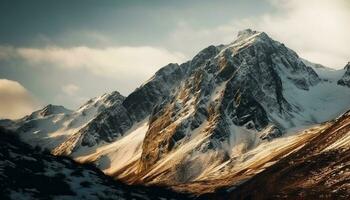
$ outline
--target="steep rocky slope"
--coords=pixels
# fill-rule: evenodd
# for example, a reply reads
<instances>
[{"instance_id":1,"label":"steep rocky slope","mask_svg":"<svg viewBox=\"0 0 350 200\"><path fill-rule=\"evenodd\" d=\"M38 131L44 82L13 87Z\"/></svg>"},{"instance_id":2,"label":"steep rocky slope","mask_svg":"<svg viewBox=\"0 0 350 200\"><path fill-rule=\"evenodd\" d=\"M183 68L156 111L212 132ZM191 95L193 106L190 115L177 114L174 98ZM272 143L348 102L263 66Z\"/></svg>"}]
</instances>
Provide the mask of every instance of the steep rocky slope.
<instances>
[{"instance_id":1,"label":"steep rocky slope","mask_svg":"<svg viewBox=\"0 0 350 200\"><path fill-rule=\"evenodd\" d=\"M350 87L350 61L344 68L345 72L341 79L338 82L339 85L341 85L345 86Z\"/></svg>"},{"instance_id":2,"label":"steep rocky slope","mask_svg":"<svg viewBox=\"0 0 350 200\"><path fill-rule=\"evenodd\" d=\"M73 134L63 143L54 150L54 154L63 154L68 155L82 147L86 146L89 147L93 146L102 142L110 142L123 135L135 124L145 119L150 113L155 105L163 100L173 90L183 77L184 70L186 69L186 64L179 65L175 64L169 64L161 69L149 80L123 100L122 104L116 104L100 113L82 128Z\"/></svg>"},{"instance_id":3,"label":"steep rocky slope","mask_svg":"<svg viewBox=\"0 0 350 200\"><path fill-rule=\"evenodd\" d=\"M350 195L350 159L349 155L350 151L350 110L340 117L328 123L327 127L320 131L302 147L281 160L246 182L235 188L224 190L219 194L214 194L201 197L204 199L295 199L349 199Z\"/></svg>"},{"instance_id":4,"label":"steep rocky slope","mask_svg":"<svg viewBox=\"0 0 350 200\"><path fill-rule=\"evenodd\" d=\"M282 44L273 40L264 33L247 30L240 33L236 41L228 45L211 46L203 50L189 62L187 72L184 79L168 98L155 106L150 116L144 132L145 138L138 143L137 154L131 154L138 157L142 144L142 151L140 160L134 160L119 170L113 169L113 161L106 171L110 174L131 183L136 182L175 185L211 179L210 175L225 163L230 162L236 165L240 164L234 160L248 153L256 147L284 134L331 119L349 107L350 94L348 89L339 87L335 83L321 80L312 68L305 65L303 61L291 50L287 48ZM99 160L98 153L93 156L83 156L81 160ZM327 112L323 108L326 104L330 108Z\"/></svg>"},{"instance_id":5,"label":"steep rocky slope","mask_svg":"<svg viewBox=\"0 0 350 200\"><path fill-rule=\"evenodd\" d=\"M193 131L200 127L201 135L209 138L196 148L200 151L206 152L212 150L217 153L221 151L221 159L232 155L231 148L247 139L244 149L254 145L258 136L257 132L262 131L261 139L271 139L282 135L286 129L295 126L284 122L293 121L295 113L301 111L302 107L287 101L283 93L283 84L287 84L302 90L309 90L309 87L316 85L320 81L316 73L301 62L296 54L279 43L275 42L264 33L247 30L238 34L238 39L230 45L217 47L211 46L201 52L191 61L195 63L187 79L183 81L178 90L163 103L155 107L149 121L150 125L143 144L143 153L141 158L142 168L147 169L179 144L193 137Z\"/></svg>"}]
</instances>

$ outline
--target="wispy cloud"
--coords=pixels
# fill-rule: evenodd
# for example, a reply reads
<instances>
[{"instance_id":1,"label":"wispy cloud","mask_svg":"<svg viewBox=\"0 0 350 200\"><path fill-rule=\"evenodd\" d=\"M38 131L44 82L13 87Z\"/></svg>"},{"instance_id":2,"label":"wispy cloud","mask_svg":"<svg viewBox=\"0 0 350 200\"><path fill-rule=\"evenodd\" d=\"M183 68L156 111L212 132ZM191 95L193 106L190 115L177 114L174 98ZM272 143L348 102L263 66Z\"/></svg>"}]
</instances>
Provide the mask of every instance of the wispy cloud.
<instances>
[{"instance_id":1,"label":"wispy cloud","mask_svg":"<svg viewBox=\"0 0 350 200\"><path fill-rule=\"evenodd\" d=\"M0 79L0 118L7 118L14 119L22 117L27 114L29 114L37 108L38 108L38 103L33 97L28 90L24 88L21 84L15 81L4 79Z\"/></svg>"},{"instance_id":2,"label":"wispy cloud","mask_svg":"<svg viewBox=\"0 0 350 200\"><path fill-rule=\"evenodd\" d=\"M268 0L274 8L274 12L264 14L260 16L256 16L247 18L233 19L230 23L210 28L195 29L191 25L184 22L180 22L176 30L171 35L172 40L172 45L181 44L181 40L185 43L189 43L196 48L212 44L227 43L233 41L234 35L240 30L246 28L251 28L266 32L276 39L297 51L298 54L311 61L316 62L332 67L339 68L344 66L350 59L350 36L350 3L346 0L311 0L307 1L295 0Z\"/></svg>"},{"instance_id":3,"label":"wispy cloud","mask_svg":"<svg viewBox=\"0 0 350 200\"><path fill-rule=\"evenodd\" d=\"M293 0L289 1L283 0L275 0L271 2L279 9L278 13L274 15L270 14L264 15L261 24L255 23L255 26L270 33L278 39L286 43L298 52L304 57L313 61L333 67L343 67L350 58L350 36L349 38L350 30L350 11L349 2L346 0L311 0L307 1Z\"/></svg>"},{"instance_id":4,"label":"wispy cloud","mask_svg":"<svg viewBox=\"0 0 350 200\"><path fill-rule=\"evenodd\" d=\"M144 80L151 76L157 69L171 62L183 62L185 58L183 54L176 52L171 52L165 49L147 46L135 47L130 47L126 46L120 47L96 48L92 48L84 46L66 48L55 46L51 46L43 48L12 48L8 47L0 49L3 51L0 55L5 55L1 57L5 57L8 55L14 55L30 64L35 65L45 64L70 70L81 69L87 70L94 74L99 76L110 77L121 79L132 79L137 80L142 79Z\"/></svg>"},{"instance_id":5,"label":"wispy cloud","mask_svg":"<svg viewBox=\"0 0 350 200\"><path fill-rule=\"evenodd\" d=\"M44 68L54 68L59 69L57 76L64 76L64 73L77 74L89 74L97 80L103 80L106 78L107 82L113 80L116 84L112 90L118 90L126 94L133 90L143 82L149 78L160 68L170 63L180 63L184 62L186 58L183 54L169 51L165 49L161 48L146 46L130 47L132 46L124 46L100 48L96 48L84 46L70 47L49 46L40 48L34 48L7 46L0 46L0 60L8 62L18 63L23 66L30 67L35 71ZM91 94L87 91L90 86L85 86L74 84L67 84L58 86L61 91L54 100L56 103L67 102L67 95L75 98L68 98L71 104L78 105L82 100L86 100ZM78 77L73 80L69 80L73 83L81 84L83 77ZM93 95L99 95L102 91ZM104 83L95 83L99 85Z\"/></svg>"},{"instance_id":6,"label":"wispy cloud","mask_svg":"<svg viewBox=\"0 0 350 200\"><path fill-rule=\"evenodd\" d=\"M70 83L71 84L67 84L63 86L62 87L62 91L66 94L70 96L74 95L79 91L80 87L74 84Z\"/></svg>"}]
</instances>

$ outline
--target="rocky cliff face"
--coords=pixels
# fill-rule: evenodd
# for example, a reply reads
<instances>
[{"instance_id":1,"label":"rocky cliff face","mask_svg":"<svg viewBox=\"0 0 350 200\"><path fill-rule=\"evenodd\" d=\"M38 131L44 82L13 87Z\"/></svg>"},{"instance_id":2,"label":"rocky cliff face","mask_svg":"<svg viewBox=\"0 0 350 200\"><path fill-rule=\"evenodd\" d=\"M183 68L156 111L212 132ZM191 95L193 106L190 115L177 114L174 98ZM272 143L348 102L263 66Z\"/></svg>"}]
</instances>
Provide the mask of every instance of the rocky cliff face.
<instances>
[{"instance_id":1,"label":"rocky cliff face","mask_svg":"<svg viewBox=\"0 0 350 200\"><path fill-rule=\"evenodd\" d=\"M286 128L273 119L277 117L284 120L290 120L300 108L296 105L290 104L283 94L285 85L293 85L302 90L307 90L321 81L316 73L299 59L298 55L283 45L273 40L266 33L248 30L239 33L237 40L226 46L210 46L195 56L189 64L188 76L165 101L154 108L149 122L150 126L143 144L143 151L141 159L143 171L145 170L183 142L190 139L196 129L201 126L201 133L209 138L199 147L200 152L208 149L223 150L222 158L230 156L230 152L225 151L225 146L233 146L239 140L234 137L246 137L234 132L235 127L242 127L247 131L259 132L265 129L265 134L262 139L277 137L281 135ZM248 141L254 144L255 136L252 136L252 141ZM248 143L246 148L253 144Z\"/></svg>"},{"instance_id":2,"label":"rocky cliff face","mask_svg":"<svg viewBox=\"0 0 350 200\"><path fill-rule=\"evenodd\" d=\"M103 138L98 138L110 142L112 138L115 138L121 135L130 128L135 123L142 120L149 115L153 107L169 94L170 92L183 77L183 73L181 67L176 64L170 64L160 70L146 83L129 95L123 102L103 112L99 115L85 127L80 132L88 137L89 134L96 133ZM98 141L82 143L90 146L96 144ZM103 137L112 133L115 133L109 137Z\"/></svg>"},{"instance_id":3,"label":"rocky cliff face","mask_svg":"<svg viewBox=\"0 0 350 200\"><path fill-rule=\"evenodd\" d=\"M106 142L110 142L121 136L136 123L146 118L156 104L162 102L165 97L167 97L177 84L184 78L184 73L187 63L180 65L174 64L170 64L161 69L149 80L140 87L138 88L127 97L118 103L116 103L101 112L78 131L70 136L66 141L52 151L56 154L69 154L82 146L86 146L90 147L98 144L103 141Z\"/></svg>"},{"instance_id":4,"label":"rocky cliff face","mask_svg":"<svg viewBox=\"0 0 350 200\"><path fill-rule=\"evenodd\" d=\"M341 79L337 82L340 85L350 87L350 61L344 68L345 72Z\"/></svg>"}]
</instances>

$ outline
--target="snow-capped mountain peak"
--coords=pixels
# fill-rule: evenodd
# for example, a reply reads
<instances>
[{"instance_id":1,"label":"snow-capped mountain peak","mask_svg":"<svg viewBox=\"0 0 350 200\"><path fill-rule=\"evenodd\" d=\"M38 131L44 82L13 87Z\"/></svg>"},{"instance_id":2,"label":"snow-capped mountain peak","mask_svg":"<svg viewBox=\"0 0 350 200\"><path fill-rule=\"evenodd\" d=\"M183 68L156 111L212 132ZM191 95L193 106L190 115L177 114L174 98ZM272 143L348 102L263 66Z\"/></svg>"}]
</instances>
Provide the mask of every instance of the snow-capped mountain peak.
<instances>
[{"instance_id":1,"label":"snow-capped mountain peak","mask_svg":"<svg viewBox=\"0 0 350 200\"><path fill-rule=\"evenodd\" d=\"M87 101L86 103L79 107L78 111L82 111L88 109L93 106L93 107L97 107L101 106L106 107L112 106L111 105L119 102L119 103L125 99L125 97L121 95L118 91L114 91L110 93L106 93L98 97L93 98Z\"/></svg>"},{"instance_id":2,"label":"snow-capped mountain peak","mask_svg":"<svg viewBox=\"0 0 350 200\"><path fill-rule=\"evenodd\" d=\"M28 120L42 117L46 117L52 115L64 114L68 114L72 112L72 111L60 105L56 105L48 104L48 105L41 109L32 113L32 114L27 117L25 117L27 121Z\"/></svg>"},{"instance_id":3,"label":"snow-capped mountain peak","mask_svg":"<svg viewBox=\"0 0 350 200\"><path fill-rule=\"evenodd\" d=\"M262 33L262 32L257 31L249 29L245 29L240 31L239 31L237 35L237 38L241 39L250 37L258 35Z\"/></svg>"},{"instance_id":4,"label":"snow-capped mountain peak","mask_svg":"<svg viewBox=\"0 0 350 200\"><path fill-rule=\"evenodd\" d=\"M169 64L158 71L156 74L125 98L116 92L91 99L77 110L69 113L46 116L27 127L25 134L30 141L44 143L58 155L69 155L81 162L94 162L107 173L130 183L137 182L156 183L176 184L202 180L216 173L217 169L223 170L228 163L241 164L243 159L257 147L267 145L277 138L331 119L348 109L350 96L349 88L338 85L331 79L319 73L320 69L299 57L298 54L281 43L274 40L265 33L248 29L239 32L237 39L230 44L216 46L212 45L202 50L189 61L182 64ZM329 70L322 67L323 72Z\"/></svg>"}]
</instances>

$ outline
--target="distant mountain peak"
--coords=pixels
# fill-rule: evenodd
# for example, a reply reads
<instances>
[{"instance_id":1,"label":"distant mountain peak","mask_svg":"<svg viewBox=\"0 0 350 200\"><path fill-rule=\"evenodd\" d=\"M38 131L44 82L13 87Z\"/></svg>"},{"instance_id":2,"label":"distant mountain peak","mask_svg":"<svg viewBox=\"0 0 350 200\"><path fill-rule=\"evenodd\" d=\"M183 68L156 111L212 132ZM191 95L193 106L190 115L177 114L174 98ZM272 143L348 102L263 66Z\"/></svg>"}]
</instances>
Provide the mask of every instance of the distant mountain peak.
<instances>
[{"instance_id":1,"label":"distant mountain peak","mask_svg":"<svg viewBox=\"0 0 350 200\"><path fill-rule=\"evenodd\" d=\"M99 109L102 109L106 107L108 107L114 104L114 103L121 102L126 98L117 91L114 91L110 93L106 93L100 96L89 99L88 101L81 106L79 107L78 111L84 111L92 107L102 107Z\"/></svg>"},{"instance_id":2,"label":"distant mountain peak","mask_svg":"<svg viewBox=\"0 0 350 200\"><path fill-rule=\"evenodd\" d=\"M260 31L258 31L250 29L246 29L239 31L237 35L237 38L235 42L243 40L250 38L258 38L264 40L269 40L273 41L272 40L269 36L269 35L264 32Z\"/></svg>"},{"instance_id":3,"label":"distant mountain peak","mask_svg":"<svg viewBox=\"0 0 350 200\"><path fill-rule=\"evenodd\" d=\"M68 109L63 106L59 105L48 104L48 105L43 108L39 111L39 114L43 117L54 114L59 114L63 113L64 114L71 113L72 111Z\"/></svg>"}]
</instances>

